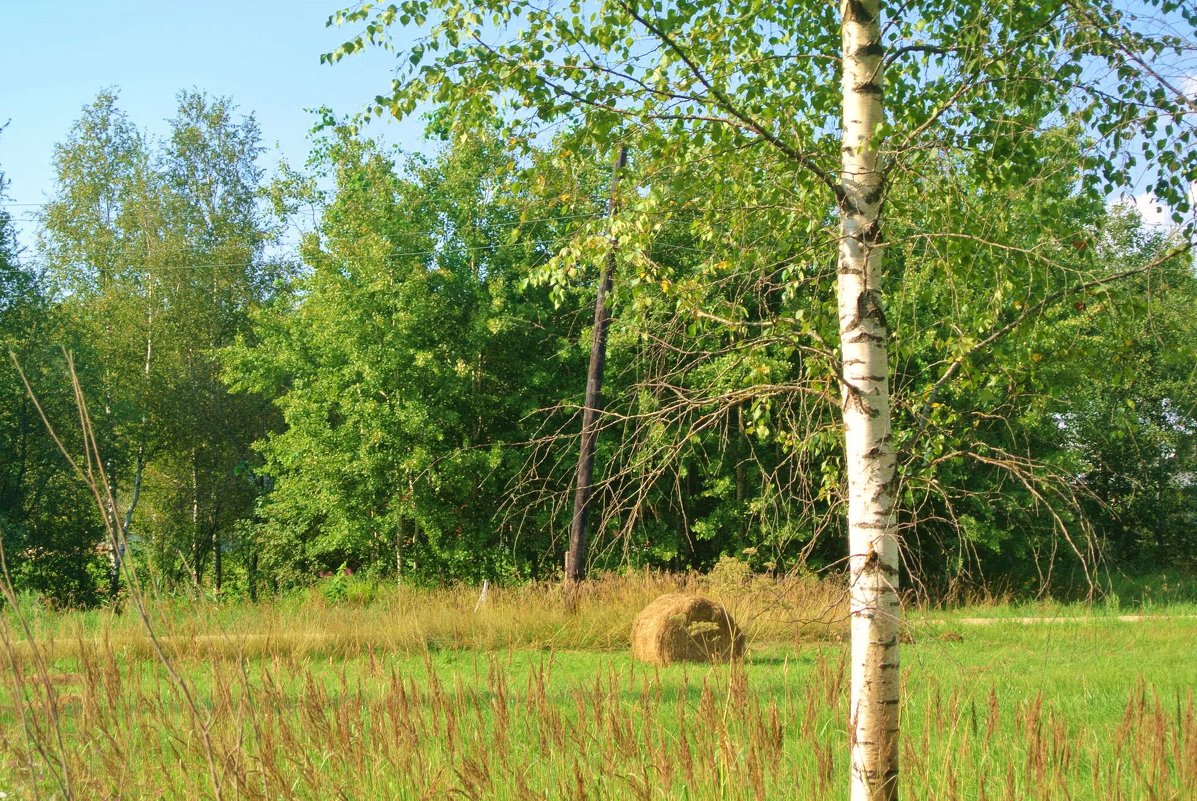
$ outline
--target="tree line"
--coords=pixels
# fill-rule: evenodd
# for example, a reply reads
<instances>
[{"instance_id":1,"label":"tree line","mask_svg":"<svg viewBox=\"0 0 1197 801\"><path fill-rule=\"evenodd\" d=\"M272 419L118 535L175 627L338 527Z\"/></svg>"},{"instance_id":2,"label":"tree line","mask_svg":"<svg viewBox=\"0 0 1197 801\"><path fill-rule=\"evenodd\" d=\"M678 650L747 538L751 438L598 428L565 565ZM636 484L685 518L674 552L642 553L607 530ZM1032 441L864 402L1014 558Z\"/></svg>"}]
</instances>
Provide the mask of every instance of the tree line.
<instances>
[{"instance_id":1,"label":"tree line","mask_svg":"<svg viewBox=\"0 0 1197 801\"><path fill-rule=\"evenodd\" d=\"M740 90L760 130L700 125L638 108L634 120L601 97L540 109L559 129L521 132L465 84L430 121L431 156L404 155L369 140L349 120L329 119L304 168L281 167L267 177L257 123L228 100L185 91L162 139L149 138L121 109L115 92L101 93L54 149L55 190L39 216L37 241L17 244L11 219L2 220L0 336L60 431L76 432L63 352L73 354L132 551L163 588L253 596L305 584L342 568L415 583L543 578L559 575L567 544L598 274L614 259L604 410L598 417L590 565L603 568L703 569L729 554L762 571L821 570L844 560L846 486L836 279L841 238L834 203L794 171L795 154L761 145L765 124L807 94L756 96L747 81ZM1197 290L1186 234L1148 225L1095 177L1094 130L1081 116L1051 117L1044 87L1013 80L1000 96L974 95L996 127L969 134L963 116L949 134L886 153L885 301L860 307L887 327L896 524L914 584L933 593L992 579L1016 588L1071 581L1096 568L1191 564L1197 555L1197 328L1191 316ZM120 549L105 547L101 517L48 438L14 366L0 377L0 530L16 585L68 605L100 604L119 593ZM890 78L900 92L949 87L946 62ZM611 143L630 150L609 215ZM916 131L934 111L910 99L893 114ZM565 70L523 90L532 105L551 103L551 82L575 76Z\"/></svg>"}]
</instances>

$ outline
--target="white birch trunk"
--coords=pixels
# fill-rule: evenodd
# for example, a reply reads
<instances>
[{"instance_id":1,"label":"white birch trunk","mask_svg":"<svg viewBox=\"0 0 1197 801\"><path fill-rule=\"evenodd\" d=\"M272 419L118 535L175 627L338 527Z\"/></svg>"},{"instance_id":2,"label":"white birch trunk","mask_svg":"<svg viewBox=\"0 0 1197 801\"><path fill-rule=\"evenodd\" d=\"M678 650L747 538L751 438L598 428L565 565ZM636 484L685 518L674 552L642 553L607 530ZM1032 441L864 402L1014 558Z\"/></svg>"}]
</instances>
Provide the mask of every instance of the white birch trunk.
<instances>
[{"instance_id":1,"label":"white birch trunk","mask_svg":"<svg viewBox=\"0 0 1197 801\"><path fill-rule=\"evenodd\" d=\"M892 801L897 798L899 709L898 545L894 512L895 457L891 434L887 352L888 331L882 307L879 283L883 250L879 217L883 180L878 168L875 135L883 117L880 0L841 0L843 112L841 228L837 292L843 366L842 407L849 500L852 677L850 705L851 801Z\"/></svg>"}]
</instances>

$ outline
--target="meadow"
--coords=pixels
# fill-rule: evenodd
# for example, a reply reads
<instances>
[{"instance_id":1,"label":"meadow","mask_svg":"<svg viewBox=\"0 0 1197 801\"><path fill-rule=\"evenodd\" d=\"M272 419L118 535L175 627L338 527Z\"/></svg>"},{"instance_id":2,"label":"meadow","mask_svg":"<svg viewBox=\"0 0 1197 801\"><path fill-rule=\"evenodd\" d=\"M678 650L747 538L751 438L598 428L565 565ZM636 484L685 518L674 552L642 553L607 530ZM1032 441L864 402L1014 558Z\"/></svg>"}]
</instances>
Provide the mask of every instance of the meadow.
<instances>
[{"instance_id":1,"label":"meadow","mask_svg":"<svg viewBox=\"0 0 1197 801\"><path fill-rule=\"evenodd\" d=\"M263 604L161 599L149 606L157 645L135 613L57 613L26 603L3 614L5 651L0 730L0 789L8 798L145 799L840 799L847 789L847 654L842 588L835 582L806 579L742 581L643 574L594 582L572 616L564 613L554 587L492 589L480 603L478 588L419 590L346 582ZM1197 622L1183 605L1109 608L990 603L950 610L911 608L903 652L902 793L909 799L1197 799L1197 666L1191 658ZM632 662L625 647L633 616L653 596L681 587L722 599L743 625L750 644L743 663L655 668ZM1147 620L1121 620L1124 612L1146 612Z\"/></svg>"}]
</instances>

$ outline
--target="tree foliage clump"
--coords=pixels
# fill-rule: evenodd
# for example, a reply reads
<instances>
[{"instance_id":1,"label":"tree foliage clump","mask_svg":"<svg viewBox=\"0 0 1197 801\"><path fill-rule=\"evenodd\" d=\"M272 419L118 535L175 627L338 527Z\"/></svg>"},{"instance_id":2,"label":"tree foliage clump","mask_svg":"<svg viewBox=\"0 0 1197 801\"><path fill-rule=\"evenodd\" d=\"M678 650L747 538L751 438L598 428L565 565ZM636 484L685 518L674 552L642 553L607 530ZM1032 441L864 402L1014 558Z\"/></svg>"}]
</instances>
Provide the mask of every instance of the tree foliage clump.
<instances>
[{"instance_id":1,"label":"tree foliage clump","mask_svg":"<svg viewBox=\"0 0 1197 801\"><path fill-rule=\"evenodd\" d=\"M532 267L552 253L554 233L563 223L518 183L496 140L484 140L400 165L374 145L340 133L323 148L319 166L333 177L333 191L302 251L305 269L287 296L258 314L254 337L228 352L232 386L275 396L284 424L259 447L274 485L262 509L261 542L264 563L282 583L300 582L342 564L404 574L419 580L525 576L541 570L551 533L498 527L497 512L520 461L516 445L533 435L527 418L556 400L558 391L579 374L570 313L552 307L547 291L524 288Z\"/></svg>"},{"instance_id":2,"label":"tree foliage clump","mask_svg":"<svg viewBox=\"0 0 1197 801\"><path fill-rule=\"evenodd\" d=\"M5 559L14 584L23 591L39 594L58 605L88 605L98 601L98 581L103 572L95 547L103 538L102 524L84 488L78 485L43 430L42 423L11 360L24 364L30 378L44 384L60 383L65 376L61 356L50 343L61 333L61 320L38 275L22 262L11 216L0 207L0 351L5 363L0 372L0 527ZM69 410L67 388L61 385L41 400L52 413L61 414ZM4 200L5 181L0 173L0 203Z\"/></svg>"},{"instance_id":3,"label":"tree foliage clump","mask_svg":"<svg viewBox=\"0 0 1197 801\"><path fill-rule=\"evenodd\" d=\"M223 555L236 547L235 532L252 508L257 491L244 472L254 457L249 445L266 431L271 418L266 397L229 394L220 379L219 351L249 329L249 312L270 296L281 267L265 257L264 246L270 235L260 208L259 133L253 117L238 117L230 101L184 91L163 142L150 141L119 107L115 93L105 91L90 105L55 152L56 192L43 211L40 248L49 301L61 323L56 344L73 351L118 510L129 525L129 539L166 583L200 585L210 569L214 587L223 584ZM108 547L108 593L119 591L121 553ZM51 417L58 431L79 427L69 416ZM54 392L53 382L36 381L37 391Z\"/></svg>"}]
</instances>

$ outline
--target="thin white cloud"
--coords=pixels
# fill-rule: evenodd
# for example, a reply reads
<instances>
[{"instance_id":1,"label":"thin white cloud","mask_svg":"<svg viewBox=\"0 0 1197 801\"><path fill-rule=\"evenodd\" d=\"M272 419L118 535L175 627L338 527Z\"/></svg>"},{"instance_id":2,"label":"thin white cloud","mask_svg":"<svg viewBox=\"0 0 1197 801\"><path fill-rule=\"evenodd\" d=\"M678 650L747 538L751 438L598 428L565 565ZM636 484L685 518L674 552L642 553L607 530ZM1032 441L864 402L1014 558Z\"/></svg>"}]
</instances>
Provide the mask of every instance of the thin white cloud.
<instances>
[{"instance_id":1,"label":"thin white cloud","mask_svg":"<svg viewBox=\"0 0 1197 801\"><path fill-rule=\"evenodd\" d=\"M1197 99L1197 75L1185 75L1180 82L1180 89L1186 96L1193 99Z\"/></svg>"},{"instance_id":2,"label":"thin white cloud","mask_svg":"<svg viewBox=\"0 0 1197 801\"><path fill-rule=\"evenodd\" d=\"M1145 191L1129 198L1118 201L1114 205L1127 205L1132 206L1137 210L1145 225L1152 227L1170 229L1175 227L1175 222L1172 218L1173 208L1149 191ZM1190 183L1188 194L1190 201L1190 209L1197 209L1197 179Z\"/></svg>"},{"instance_id":3,"label":"thin white cloud","mask_svg":"<svg viewBox=\"0 0 1197 801\"><path fill-rule=\"evenodd\" d=\"M1149 226L1158 227L1164 227L1171 224L1171 211L1170 207L1150 192L1143 192L1133 197L1130 202L1138 211L1144 223Z\"/></svg>"}]
</instances>

